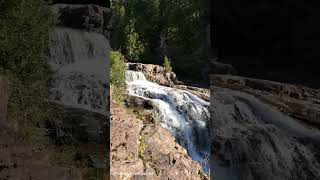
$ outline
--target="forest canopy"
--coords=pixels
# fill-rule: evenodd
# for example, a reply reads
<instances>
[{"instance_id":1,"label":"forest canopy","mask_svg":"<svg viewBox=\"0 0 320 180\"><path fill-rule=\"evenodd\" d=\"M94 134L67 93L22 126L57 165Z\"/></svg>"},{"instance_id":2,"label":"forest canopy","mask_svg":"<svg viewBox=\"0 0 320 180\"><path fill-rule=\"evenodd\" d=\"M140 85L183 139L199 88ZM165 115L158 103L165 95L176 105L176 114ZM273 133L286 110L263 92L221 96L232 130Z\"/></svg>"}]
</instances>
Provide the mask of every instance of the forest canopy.
<instances>
[{"instance_id":1,"label":"forest canopy","mask_svg":"<svg viewBox=\"0 0 320 180\"><path fill-rule=\"evenodd\" d=\"M200 78L201 71L206 62L205 49L205 17L207 12L204 10L206 6L204 1L182 0L136 0L124 1L119 0L111 2L114 16L113 19L113 27L111 44L114 50L120 50L125 56L128 61L157 64L162 65L164 57L168 57L172 61L171 64L175 72L184 76L196 78Z\"/></svg>"}]
</instances>

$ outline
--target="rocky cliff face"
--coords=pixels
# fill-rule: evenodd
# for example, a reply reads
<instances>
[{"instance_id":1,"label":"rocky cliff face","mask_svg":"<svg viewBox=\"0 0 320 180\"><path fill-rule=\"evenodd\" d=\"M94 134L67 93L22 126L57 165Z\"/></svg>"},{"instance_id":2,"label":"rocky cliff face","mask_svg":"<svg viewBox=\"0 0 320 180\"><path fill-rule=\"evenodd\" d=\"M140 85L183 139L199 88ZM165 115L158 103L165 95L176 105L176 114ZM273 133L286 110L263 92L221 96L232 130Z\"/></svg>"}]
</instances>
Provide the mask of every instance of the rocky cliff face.
<instances>
[{"instance_id":1,"label":"rocky cliff face","mask_svg":"<svg viewBox=\"0 0 320 180\"><path fill-rule=\"evenodd\" d=\"M219 179L242 180L268 179L283 180L318 179L320 176L319 145L320 138L319 121L319 91L305 87L262 80L233 76L211 75L211 102L210 112L211 118L210 123L212 156L211 161L213 169L213 178Z\"/></svg>"}]
</instances>

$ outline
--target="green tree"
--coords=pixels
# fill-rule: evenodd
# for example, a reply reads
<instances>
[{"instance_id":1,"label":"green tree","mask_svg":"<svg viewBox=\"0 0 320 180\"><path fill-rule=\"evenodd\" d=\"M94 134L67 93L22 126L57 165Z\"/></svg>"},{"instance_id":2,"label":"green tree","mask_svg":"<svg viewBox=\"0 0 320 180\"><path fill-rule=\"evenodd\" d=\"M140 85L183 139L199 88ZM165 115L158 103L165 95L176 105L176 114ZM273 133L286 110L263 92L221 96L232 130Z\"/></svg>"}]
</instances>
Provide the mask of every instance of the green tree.
<instances>
[{"instance_id":1,"label":"green tree","mask_svg":"<svg viewBox=\"0 0 320 180\"><path fill-rule=\"evenodd\" d=\"M168 72L172 71L172 68L171 63L167 56L164 57L164 61L163 65L166 71Z\"/></svg>"},{"instance_id":2,"label":"green tree","mask_svg":"<svg viewBox=\"0 0 320 180\"><path fill-rule=\"evenodd\" d=\"M124 99L125 85L125 78L126 66L125 62L126 62L124 57L121 53L120 51L111 51L110 54L110 82L113 89L113 96L118 103L122 103Z\"/></svg>"},{"instance_id":3,"label":"green tree","mask_svg":"<svg viewBox=\"0 0 320 180\"><path fill-rule=\"evenodd\" d=\"M110 54L110 61L111 59L110 68L110 83L119 88L124 88L125 84L125 74L126 68L125 59L121 52L117 51L111 51Z\"/></svg>"},{"instance_id":4,"label":"green tree","mask_svg":"<svg viewBox=\"0 0 320 180\"><path fill-rule=\"evenodd\" d=\"M201 1L185 0L178 0L174 1L166 0L131 0L129 1L117 1L118 5L125 9L125 18L122 19L124 23L129 25L121 29L121 28L115 31L125 32L122 37L127 40L123 41L121 38L117 37L116 41L121 44L121 49L134 49L131 51L124 51L125 56L130 60L135 59L138 55L142 63L163 64L163 56L166 54L170 55L172 65L177 73L193 77L198 76L206 62L206 56L204 42L206 25L203 20L207 16L208 12L204 10L206 3ZM137 51L137 47L135 39L137 39L143 47L143 51ZM128 40L132 44L134 48L126 47L128 43L126 44ZM120 11L114 14L121 14L120 8L115 8L116 11ZM118 16L114 19L120 20ZM121 24L122 22L119 22L115 24ZM119 32L115 32L115 34L119 34ZM136 52L134 53L126 53L128 52ZM193 71L189 71L192 67Z\"/></svg>"},{"instance_id":5,"label":"green tree","mask_svg":"<svg viewBox=\"0 0 320 180\"><path fill-rule=\"evenodd\" d=\"M125 40L124 51L126 58L132 61L139 61L141 57L144 52L144 47L140 40L139 39L139 35L136 31L135 28L135 24L134 20L130 20L128 24L125 28L125 35L126 39Z\"/></svg>"},{"instance_id":6,"label":"green tree","mask_svg":"<svg viewBox=\"0 0 320 180\"><path fill-rule=\"evenodd\" d=\"M46 51L48 43L50 29L52 24L49 6L44 1L34 0L8 0L0 2L0 73L5 76L9 77L11 83L10 87L11 91L8 108L8 120L17 121L20 127L32 127L32 125L48 117L48 112L46 99L48 95L48 85L51 75L50 70L45 60L44 52ZM28 128L18 128L25 130Z\"/></svg>"}]
</instances>

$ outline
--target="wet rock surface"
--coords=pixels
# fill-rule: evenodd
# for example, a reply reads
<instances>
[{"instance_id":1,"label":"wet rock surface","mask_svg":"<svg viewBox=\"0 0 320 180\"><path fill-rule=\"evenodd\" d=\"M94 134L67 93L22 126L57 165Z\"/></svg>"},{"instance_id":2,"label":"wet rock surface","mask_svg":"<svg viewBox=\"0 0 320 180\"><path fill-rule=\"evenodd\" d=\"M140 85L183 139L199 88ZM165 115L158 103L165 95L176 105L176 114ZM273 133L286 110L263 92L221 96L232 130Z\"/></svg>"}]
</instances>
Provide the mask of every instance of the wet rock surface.
<instances>
[{"instance_id":1,"label":"wet rock surface","mask_svg":"<svg viewBox=\"0 0 320 180\"><path fill-rule=\"evenodd\" d=\"M218 75L211 75L211 101L210 112L211 118L210 122L211 144L211 162L213 169L213 178L217 179L242 180L257 180L255 179L267 180L271 179L278 180L318 179L320 176L320 161L318 157L320 152L319 145L320 132L318 128L318 120L310 117L311 108L318 114L318 90L293 85L255 79L241 77Z\"/></svg>"}]
</instances>

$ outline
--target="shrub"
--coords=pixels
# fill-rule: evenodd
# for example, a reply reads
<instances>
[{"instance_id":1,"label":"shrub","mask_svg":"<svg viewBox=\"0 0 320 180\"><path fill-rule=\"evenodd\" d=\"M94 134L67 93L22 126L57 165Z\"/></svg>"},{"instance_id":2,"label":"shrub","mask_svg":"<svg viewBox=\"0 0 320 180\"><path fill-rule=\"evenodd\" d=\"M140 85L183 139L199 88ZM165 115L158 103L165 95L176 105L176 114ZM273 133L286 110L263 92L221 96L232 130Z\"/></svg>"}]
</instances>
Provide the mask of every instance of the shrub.
<instances>
[{"instance_id":1,"label":"shrub","mask_svg":"<svg viewBox=\"0 0 320 180\"><path fill-rule=\"evenodd\" d=\"M111 59L110 68L110 82L113 89L113 96L116 100L118 102L122 102L124 98L123 99L125 88L125 77L126 67L125 60L124 56L119 52L121 51L111 51L110 54L110 61Z\"/></svg>"},{"instance_id":2,"label":"shrub","mask_svg":"<svg viewBox=\"0 0 320 180\"><path fill-rule=\"evenodd\" d=\"M9 77L10 81L11 94L8 106L8 118L9 120L18 122L19 130L25 131L23 135L28 134L34 134L34 132L30 132L31 127L48 117L48 112L46 99L48 95L48 85L51 75L50 69L45 61L44 54L48 44L49 34L52 24L49 7L44 1L34 0L11 0L0 2L0 50L0 73Z\"/></svg>"},{"instance_id":3,"label":"shrub","mask_svg":"<svg viewBox=\"0 0 320 180\"><path fill-rule=\"evenodd\" d=\"M125 86L125 74L126 68L125 59L123 55L118 51L111 51L111 55L110 56L111 60L110 69L110 83L119 88L121 88Z\"/></svg>"},{"instance_id":4,"label":"shrub","mask_svg":"<svg viewBox=\"0 0 320 180\"><path fill-rule=\"evenodd\" d=\"M171 63L167 56L164 57L164 61L163 65L165 69L166 72L172 71L172 68Z\"/></svg>"}]
</instances>

